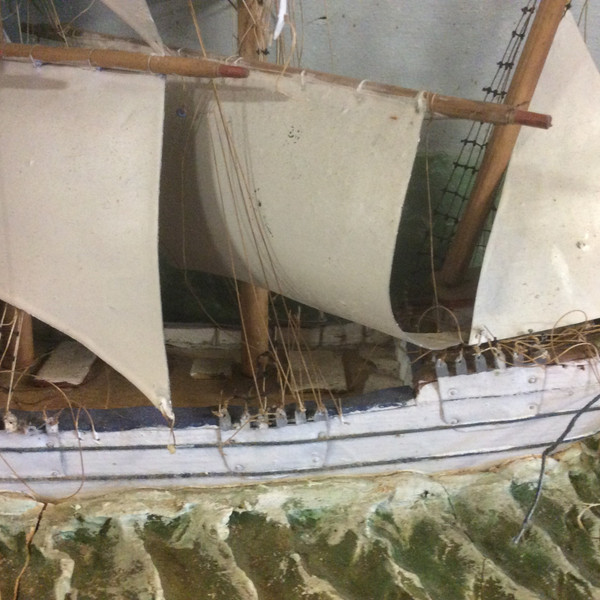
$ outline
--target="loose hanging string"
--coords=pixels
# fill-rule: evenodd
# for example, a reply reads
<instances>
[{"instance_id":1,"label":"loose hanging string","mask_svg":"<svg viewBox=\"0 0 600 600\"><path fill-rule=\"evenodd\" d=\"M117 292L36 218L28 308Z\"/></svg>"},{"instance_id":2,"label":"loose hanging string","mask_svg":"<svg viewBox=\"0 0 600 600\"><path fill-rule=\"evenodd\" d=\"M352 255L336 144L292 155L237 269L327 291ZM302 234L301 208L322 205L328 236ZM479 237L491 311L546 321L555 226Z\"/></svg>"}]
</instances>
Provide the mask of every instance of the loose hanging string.
<instances>
[{"instance_id":1,"label":"loose hanging string","mask_svg":"<svg viewBox=\"0 0 600 600\"><path fill-rule=\"evenodd\" d=\"M16 311L13 323L13 327L11 330L11 336L8 343L14 334L15 340L14 344L8 393L7 396L7 401L5 411L5 418L7 414L9 414L13 393L14 385L14 381L16 370L17 358L19 350L21 336L21 332L24 315L23 311ZM16 324L16 330L14 329Z\"/></svg>"},{"instance_id":2,"label":"loose hanging string","mask_svg":"<svg viewBox=\"0 0 600 600\"><path fill-rule=\"evenodd\" d=\"M356 88L356 93L358 96L360 101L362 99L360 96L360 95L363 91L363 87L370 82L366 79L362 79Z\"/></svg>"},{"instance_id":3,"label":"loose hanging string","mask_svg":"<svg viewBox=\"0 0 600 600\"><path fill-rule=\"evenodd\" d=\"M518 545L529 526L530 522L535 511L541 496L542 489L547 457L563 443L568 435L575 425L578 419L589 410L600 398L600 394L598 394L583 407L577 411L561 435L549 446L542 452L540 470L534 499L523 521L520 529L518 533L513 539L513 544Z\"/></svg>"}]
</instances>

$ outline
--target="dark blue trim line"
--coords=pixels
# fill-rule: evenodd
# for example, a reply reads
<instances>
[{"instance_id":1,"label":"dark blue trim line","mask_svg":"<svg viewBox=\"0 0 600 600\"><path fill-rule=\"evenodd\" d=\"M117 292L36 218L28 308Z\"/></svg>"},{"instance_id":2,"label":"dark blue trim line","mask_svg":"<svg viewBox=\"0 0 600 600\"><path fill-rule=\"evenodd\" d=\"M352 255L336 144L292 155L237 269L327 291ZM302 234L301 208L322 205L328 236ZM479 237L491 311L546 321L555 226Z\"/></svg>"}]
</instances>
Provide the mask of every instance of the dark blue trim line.
<instances>
[{"instance_id":1,"label":"dark blue trim line","mask_svg":"<svg viewBox=\"0 0 600 600\"><path fill-rule=\"evenodd\" d=\"M168 425L167 421L153 405L115 409L88 409L87 411L74 409L80 431L91 431L90 416L97 432L120 431L132 430L147 427L158 427ZM358 412L394 406L401 407L415 397L410 387L404 386L396 388L390 388L354 397L342 399L343 412ZM197 426L218 425L218 420L214 413L215 407L175 407L175 430ZM57 414L59 419L59 428L64 431L75 430L73 419L70 409L59 411L47 411L47 415ZM42 412L13 410L18 418L41 428L44 422L44 416ZM234 420L239 420L244 409L240 406L230 406L230 412ZM313 414L316 408L315 403L307 400L306 405L309 416ZM337 415L337 408L329 401L328 409L329 415ZM289 418L293 419L295 407L291 404L286 408Z\"/></svg>"},{"instance_id":2,"label":"dark blue trim line","mask_svg":"<svg viewBox=\"0 0 600 600\"><path fill-rule=\"evenodd\" d=\"M484 426L503 425L571 415L575 415L579 410L547 413L516 419L507 419L495 421L484 421L454 425L440 425L425 428L351 434L310 439L264 442L238 442L234 439L230 444L226 441L222 444L222 448L233 447L239 448L250 447L289 446L326 443L331 441L367 438L378 438L420 434L429 432L449 430L460 430ZM165 448L165 443L154 444L115 446L107 446L97 445L84 447L83 452L100 452L150 450L160 450ZM80 452L80 446L50 448L46 447L31 448L11 447L0 447L0 453L19 453ZM217 444L183 444L176 444L179 449L210 449L219 448ZM586 414L593 412L600 412L600 406L587 410ZM228 433L236 433L232 432L223 432L222 437L226 438ZM296 427L296 425L289 425L289 427Z\"/></svg>"}]
</instances>

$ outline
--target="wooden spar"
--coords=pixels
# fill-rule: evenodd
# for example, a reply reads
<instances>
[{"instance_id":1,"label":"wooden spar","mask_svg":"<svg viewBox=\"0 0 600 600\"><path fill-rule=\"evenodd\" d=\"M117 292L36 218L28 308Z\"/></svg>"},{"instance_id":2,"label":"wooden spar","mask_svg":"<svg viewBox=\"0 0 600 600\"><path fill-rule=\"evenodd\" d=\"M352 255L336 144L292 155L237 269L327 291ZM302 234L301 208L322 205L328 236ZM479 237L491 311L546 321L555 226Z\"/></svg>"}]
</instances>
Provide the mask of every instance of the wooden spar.
<instances>
[{"instance_id":1,"label":"wooden spar","mask_svg":"<svg viewBox=\"0 0 600 600\"><path fill-rule=\"evenodd\" d=\"M74 47L58 47L20 44L2 43L0 47L0 58L23 58L44 63L61 64L73 64L100 68L147 72L167 75L171 74L192 77L215 78L219 77L244 78L248 76L248 70L241 66L226 64L213 60L193 57L173 56L163 56L141 53L107 49L98 49Z\"/></svg>"},{"instance_id":2,"label":"wooden spar","mask_svg":"<svg viewBox=\"0 0 600 600\"><path fill-rule=\"evenodd\" d=\"M243 374L250 377L255 375L258 363L258 357L268 351L269 346L268 329L269 291L245 282L239 282L239 306L243 338L241 362ZM238 52L241 57L249 59L256 58L259 51L260 27L258 0L238 0Z\"/></svg>"},{"instance_id":3,"label":"wooden spar","mask_svg":"<svg viewBox=\"0 0 600 600\"><path fill-rule=\"evenodd\" d=\"M360 86L360 90L401 97L418 98L420 94L429 113L455 119L463 119L501 125L515 124L548 130L553 122L550 115L532 112L506 103L502 104L470 100L452 96L448 96L427 91L420 91L393 85L359 80L352 78L322 72L283 66L271 63L259 62L255 60L244 59L240 64L247 67L250 71L255 70L277 73L283 75L297 75L303 72L305 76L322 81L356 89Z\"/></svg>"},{"instance_id":4,"label":"wooden spar","mask_svg":"<svg viewBox=\"0 0 600 600\"><path fill-rule=\"evenodd\" d=\"M474 101L455 97L446 96L425 92L424 98L431 113L438 114L451 118L465 119L496 124L517 124L542 129L549 129L552 123L551 116L524 110L520 108L516 108L516 104L500 104Z\"/></svg>"},{"instance_id":5,"label":"wooden spar","mask_svg":"<svg viewBox=\"0 0 600 600\"><path fill-rule=\"evenodd\" d=\"M495 127L490 139L467 206L448 251L443 267L439 275L440 282L448 286L458 285L463 278L471 260L473 252L493 203L494 193L500 182L514 148L520 129L519 124L501 127ZM565 10L566 0L541 0L532 28L525 45L507 94L505 103L527 109L531 100L556 32Z\"/></svg>"},{"instance_id":6,"label":"wooden spar","mask_svg":"<svg viewBox=\"0 0 600 600\"><path fill-rule=\"evenodd\" d=\"M239 51L244 58L242 65L231 65L215 59L209 59L192 56L162 56L117 50L0 43L0 58L19 58L55 64L77 64L90 67L120 69L195 77L208 77L246 78L252 69L281 73L298 74L301 70L289 67L256 61L259 36L255 35L256 25L248 16L244 5L244 10L238 11L238 24L252 28L249 33L240 37L242 44ZM487 103L438 94L426 91L421 95L430 113L447 117L499 124L516 124L545 129L551 127L551 117L505 104ZM402 87L371 82L363 82L361 89L396 96L417 98L422 92ZM305 74L320 80L356 88L361 84L360 80L304 69ZM254 5L246 0L244 4Z\"/></svg>"},{"instance_id":7,"label":"wooden spar","mask_svg":"<svg viewBox=\"0 0 600 600\"><path fill-rule=\"evenodd\" d=\"M31 315L11 305L5 304L5 320L3 334L9 332L12 327L11 323L15 322L15 325L12 337L6 340L8 346L4 363L2 365L3 368L11 368L13 359L16 370L22 370L31 366L35 360L34 344ZM4 352L4 347L0 346L0 354Z\"/></svg>"}]
</instances>

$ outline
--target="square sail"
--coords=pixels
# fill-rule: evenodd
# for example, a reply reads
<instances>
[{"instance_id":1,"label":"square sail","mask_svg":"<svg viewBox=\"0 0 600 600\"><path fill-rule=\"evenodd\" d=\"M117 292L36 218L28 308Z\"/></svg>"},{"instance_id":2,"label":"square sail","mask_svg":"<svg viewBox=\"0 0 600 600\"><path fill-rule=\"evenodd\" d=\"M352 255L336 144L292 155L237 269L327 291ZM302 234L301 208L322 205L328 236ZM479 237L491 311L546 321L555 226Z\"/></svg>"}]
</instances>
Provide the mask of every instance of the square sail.
<instances>
[{"instance_id":1,"label":"square sail","mask_svg":"<svg viewBox=\"0 0 600 600\"><path fill-rule=\"evenodd\" d=\"M0 298L22 309L76 339L134 383L165 415L170 416L169 381L164 345L159 283L157 238L159 181L164 109L164 80L155 76L48 65L34 66L31 61L17 62L3 61L0 65L0 129L2 133L0 159Z\"/></svg>"},{"instance_id":2,"label":"square sail","mask_svg":"<svg viewBox=\"0 0 600 600\"><path fill-rule=\"evenodd\" d=\"M325 81L304 73L277 74L253 70L248 78L214 88L205 82L185 82L172 78L168 82L161 210L161 239L179 267L207 271L248 281L324 311L395 336L425 343L429 336L402 332L392 313L389 288L397 231L425 114L416 99L386 95Z\"/></svg>"}]
</instances>

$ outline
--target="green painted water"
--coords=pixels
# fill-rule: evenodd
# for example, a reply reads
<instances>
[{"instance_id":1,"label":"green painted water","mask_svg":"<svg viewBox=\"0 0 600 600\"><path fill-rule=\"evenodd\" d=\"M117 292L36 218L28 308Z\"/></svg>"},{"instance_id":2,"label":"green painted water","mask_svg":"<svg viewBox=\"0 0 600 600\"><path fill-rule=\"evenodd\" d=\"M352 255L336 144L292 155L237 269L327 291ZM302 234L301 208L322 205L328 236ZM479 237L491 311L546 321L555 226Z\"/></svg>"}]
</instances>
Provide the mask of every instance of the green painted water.
<instances>
[{"instance_id":1,"label":"green painted water","mask_svg":"<svg viewBox=\"0 0 600 600\"><path fill-rule=\"evenodd\" d=\"M29 548L29 559L20 583L19 600L179 599L440 600L600 600L600 505L600 463L597 440L574 447L549 464L542 497L530 529L518 546L513 541L533 497L540 460L524 459L487 472L428 476L417 473L399 473L385 476L326 479L213 489L145 490L122 492L47 506ZM43 506L28 498L5 494L0 497L0 598L13 598L15 582L27 560L27 541Z\"/></svg>"}]
</instances>

